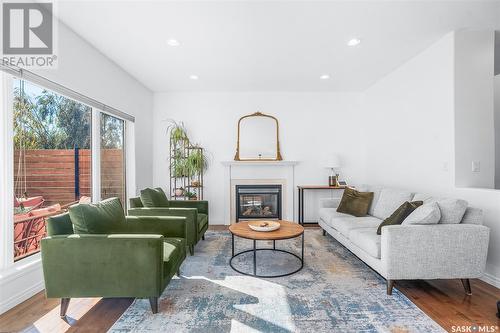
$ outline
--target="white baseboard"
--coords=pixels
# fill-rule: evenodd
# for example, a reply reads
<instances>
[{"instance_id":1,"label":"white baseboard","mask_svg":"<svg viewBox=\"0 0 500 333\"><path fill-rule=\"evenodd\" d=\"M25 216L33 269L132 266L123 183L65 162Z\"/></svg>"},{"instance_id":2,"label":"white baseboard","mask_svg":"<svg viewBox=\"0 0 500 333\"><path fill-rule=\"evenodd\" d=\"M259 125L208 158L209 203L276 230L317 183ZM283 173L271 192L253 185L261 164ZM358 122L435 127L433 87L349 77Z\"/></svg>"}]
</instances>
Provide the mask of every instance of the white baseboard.
<instances>
[{"instance_id":1,"label":"white baseboard","mask_svg":"<svg viewBox=\"0 0 500 333\"><path fill-rule=\"evenodd\" d=\"M210 220L209 223L209 225L226 225L226 223L222 220Z\"/></svg>"},{"instance_id":2,"label":"white baseboard","mask_svg":"<svg viewBox=\"0 0 500 333\"><path fill-rule=\"evenodd\" d=\"M488 273L486 273L479 279L485 282L498 288L500 288L500 278L492 275Z\"/></svg>"},{"instance_id":3,"label":"white baseboard","mask_svg":"<svg viewBox=\"0 0 500 333\"><path fill-rule=\"evenodd\" d=\"M1 302L0 303L0 314L4 313L12 308L28 299L44 289L44 281L40 281L26 289Z\"/></svg>"}]
</instances>

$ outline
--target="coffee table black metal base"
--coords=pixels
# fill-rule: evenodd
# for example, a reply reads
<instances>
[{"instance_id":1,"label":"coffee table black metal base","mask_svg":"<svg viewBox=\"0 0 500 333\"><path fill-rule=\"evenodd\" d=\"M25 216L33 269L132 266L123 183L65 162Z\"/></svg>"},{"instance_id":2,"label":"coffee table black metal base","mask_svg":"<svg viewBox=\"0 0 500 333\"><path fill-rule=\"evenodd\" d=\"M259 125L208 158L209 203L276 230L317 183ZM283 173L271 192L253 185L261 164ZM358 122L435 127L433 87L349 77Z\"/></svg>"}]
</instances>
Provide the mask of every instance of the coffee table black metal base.
<instances>
[{"instance_id":1,"label":"coffee table black metal base","mask_svg":"<svg viewBox=\"0 0 500 333\"><path fill-rule=\"evenodd\" d=\"M264 278L274 278L288 276L298 272L303 268L304 264L304 233L302 233L301 238L301 254L300 258L297 254L284 250L280 249L276 249L276 240L273 240L273 248L257 248L256 245L257 240L253 240L253 248L248 250L242 251L235 254L235 247L234 234L232 234L232 254L231 258L229 262L231 268L235 271L239 273L244 275L257 277ZM272 275L263 275L257 274L257 255L256 255L258 251L269 251L285 253L293 256L300 260L300 267L293 271L284 274ZM234 267L232 263L233 259L240 255L250 252L253 252L253 274L251 273L244 272ZM262 241L267 241L266 239Z\"/></svg>"}]
</instances>

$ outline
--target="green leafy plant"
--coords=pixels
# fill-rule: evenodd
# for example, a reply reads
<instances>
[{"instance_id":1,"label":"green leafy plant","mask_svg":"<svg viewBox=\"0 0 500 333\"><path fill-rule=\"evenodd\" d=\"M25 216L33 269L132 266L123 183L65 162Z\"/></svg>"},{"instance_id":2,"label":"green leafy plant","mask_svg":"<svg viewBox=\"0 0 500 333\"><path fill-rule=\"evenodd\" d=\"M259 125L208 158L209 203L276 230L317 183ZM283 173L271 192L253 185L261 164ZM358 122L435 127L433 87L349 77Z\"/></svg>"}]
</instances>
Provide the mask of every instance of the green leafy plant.
<instances>
[{"instance_id":1,"label":"green leafy plant","mask_svg":"<svg viewBox=\"0 0 500 333\"><path fill-rule=\"evenodd\" d=\"M188 176L192 176L198 174L196 173L201 173L208 168L208 159L201 149L195 149L190 153L185 161L184 166L185 171Z\"/></svg>"},{"instance_id":2,"label":"green leafy plant","mask_svg":"<svg viewBox=\"0 0 500 333\"><path fill-rule=\"evenodd\" d=\"M202 148L195 144L192 144L189 139L183 123L169 120L170 124L167 130L170 138L170 171L173 182L173 186L177 186L178 182L187 185L192 188L199 188L202 186L201 181L202 177L200 177L209 165L207 156ZM189 199L196 200L202 191L198 189L193 192L184 190L183 196Z\"/></svg>"},{"instance_id":3,"label":"green leafy plant","mask_svg":"<svg viewBox=\"0 0 500 333\"><path fill-rule=\"evenodd\" d=\"M171 141L175 148L176 149L178 149L183 146L189 144L189 139L185 128L183 122L177 122L174 120L169 120L170 124L167 129L168 134L169 133Z\"/></svg>"},{"instance_id":4,"label":"green leafy plant","mask_svg":"<svg viewBox=\"0 0 500 333\"><path fill-rule=\"evenodd\" d=\"M188 175L188 171L186 167L186 159L181 158L175 159L177 158L173 158L172 163L172 173L174 177L178 178L187 177Z\"/></svg>"}]
</instances>

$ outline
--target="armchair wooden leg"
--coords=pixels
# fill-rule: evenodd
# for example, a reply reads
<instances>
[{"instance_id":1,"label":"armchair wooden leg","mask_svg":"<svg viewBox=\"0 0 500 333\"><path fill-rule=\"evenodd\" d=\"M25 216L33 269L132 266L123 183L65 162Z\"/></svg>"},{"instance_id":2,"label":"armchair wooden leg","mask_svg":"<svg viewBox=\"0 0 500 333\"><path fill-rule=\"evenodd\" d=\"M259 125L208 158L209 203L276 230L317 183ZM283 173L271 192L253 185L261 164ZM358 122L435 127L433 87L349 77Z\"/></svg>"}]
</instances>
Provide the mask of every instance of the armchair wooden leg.
<instances>
[{"instance_id":1,"label":"armchair wooden leg","mask_svg":"<svg viewBox=\"0 0 500 333\"><path fill-rule=\"evenodd\" d=\"M194 255L194 245L190 245L189 247L189 251L191 256Z\"/></svg>"},{"instance_id":2,"label":"armchair wooden leg","mask_svg":"<svg viewBox=\"0 0 500 333\"><path fill-rule=\"evenodd\" d=\"M392 291L394 286L395 281L393 280L388 279L387 282L387 295L392 295Z\"/></svg>"},{"instance_id":3,"label":"armchair wooden leg","mask_svg":"<svg viewBox=\"0 0 500 333\"><path fill-rule=\"evenodd\" d=\"M179 278L181 274L180 269L179 267L177 270L177 275Z\"/></svg>"},{"instance_id":4,"label":"armchair wooden leg","mask_svg":"<svg viewBox=\"0 0 500 333\"><path fill-rule=\"evenodd\" d=\"M323 229L322 232L324 237L325 235L326 237L326 230Z\"/></svg>"},{"instance_id":5,"label":"armchair wooden leg","mask_svg":"<svg viewBox=\"0 0 500 333\"><path fill-rule=\"evenodd\" d=\"M466 294L470 296L471 295L472 295L471 287L469 279L461 279L462 284L464 288Z\"/></svg>"},{"instance_id":6,"label":"armchair wooden leg","mask_svg":"<svg viewBox=\"0 0 500 333\"><path fill-rule=\"evenodd\" d=\"M205 240L205 235L202 235L202 238L200 239Z\"/></svg>"},{"instance_id":7,"label":"armchair wooden leg","mask_svg":"<svg viewBox=\"0 0 500 333\"><path fill-rule=\"evenodd\" d=\"M158 313L158 297L150 297L149 300L152 312L154 314Z\"/></svg>"},{"instance_id":8,"label":"armchair wooden leg","mask_svg":"<svg viewBox=\"0 0 500 333\"><path fill-rule=\"evenodd\" d=\"M60 317L63 318L67 315L66 314L70 301L70 298L61 298L60 313Z\"/></svg>"}]
</instances>

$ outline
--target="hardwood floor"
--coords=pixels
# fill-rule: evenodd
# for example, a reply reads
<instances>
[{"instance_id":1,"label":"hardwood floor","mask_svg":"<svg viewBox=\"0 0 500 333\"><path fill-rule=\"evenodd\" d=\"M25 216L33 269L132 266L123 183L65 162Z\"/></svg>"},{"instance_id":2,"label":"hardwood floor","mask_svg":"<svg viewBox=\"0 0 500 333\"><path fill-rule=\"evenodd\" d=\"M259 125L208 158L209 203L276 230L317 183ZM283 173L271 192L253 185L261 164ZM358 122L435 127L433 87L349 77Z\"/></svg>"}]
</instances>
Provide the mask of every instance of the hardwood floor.
<instances>
[{"instance_id":1,"label":"hardwood floor","mask_svg":"<svg viewBox=\"0 0 500 333\"><path fill-rule=\"evenodd\" d=\"M480 280L471 280L473 296L466 296L460 280L440 280L436 281L396 281L395 288L404 293L409 299L446 330L451 333L453 326L489 326L489 330L482 332L493 333L500 333L500 319L496 317L496 303L500 298L500 290ZM75 299L71 300L68 311L68 319L64 320L59 317L59 300L46 299L42 291L26 301L0 316L0 332L17 332L21 331L34 332L106 332L127 308L133 302L132 298L101 299L97 298ZM210 228L216 230L223 230L228 227L222 227Z\"/></svg>"}]
</instances>

